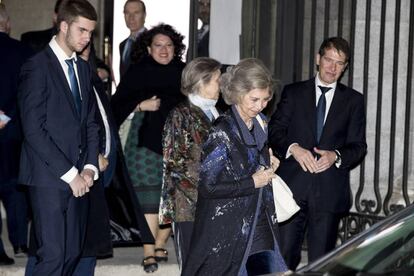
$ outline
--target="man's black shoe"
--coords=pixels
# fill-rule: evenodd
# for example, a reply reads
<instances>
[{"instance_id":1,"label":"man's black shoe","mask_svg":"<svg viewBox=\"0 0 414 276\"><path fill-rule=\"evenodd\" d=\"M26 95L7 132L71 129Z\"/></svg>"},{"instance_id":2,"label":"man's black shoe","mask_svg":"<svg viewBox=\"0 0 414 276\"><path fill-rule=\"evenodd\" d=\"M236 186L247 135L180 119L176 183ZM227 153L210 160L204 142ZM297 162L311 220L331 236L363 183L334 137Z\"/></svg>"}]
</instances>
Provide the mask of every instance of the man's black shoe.
<instances>
[{"instance_id":1,"label":"man's black shoe","mask_svg":"<svg viewBox=\"0 0 414 276\"><path fill-rule=\"evenodd\" d=\"M12 258L8 257L6 253L2 252L4 253L0 253L0 266L3 265L10 265L14 264L14 260Z\"/></svg>"}]
</instances>

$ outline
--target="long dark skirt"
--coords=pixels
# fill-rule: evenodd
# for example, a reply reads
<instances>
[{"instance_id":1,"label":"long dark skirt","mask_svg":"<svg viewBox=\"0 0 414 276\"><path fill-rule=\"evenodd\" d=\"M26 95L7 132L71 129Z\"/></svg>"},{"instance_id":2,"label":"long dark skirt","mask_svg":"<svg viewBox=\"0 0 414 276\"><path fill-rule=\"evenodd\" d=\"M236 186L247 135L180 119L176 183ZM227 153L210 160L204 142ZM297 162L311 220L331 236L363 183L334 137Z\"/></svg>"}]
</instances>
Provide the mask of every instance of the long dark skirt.
<instances>
[{"instance_id":1,"label":"long dark skirt","mask_svg":"<svg viewBox=\"0 0 414 276\"><path fill-rule=\"evenodd\" d=\"M111 228L112 241L114 246L129 246L145 244L153 244L154 240L145 218L138 199L135 194L129 174L125 162L121 145L118 140L117 147L117 162L114 176L110 185L105 190L106 199L108 204Z\"/></svg>"}]
</instances>

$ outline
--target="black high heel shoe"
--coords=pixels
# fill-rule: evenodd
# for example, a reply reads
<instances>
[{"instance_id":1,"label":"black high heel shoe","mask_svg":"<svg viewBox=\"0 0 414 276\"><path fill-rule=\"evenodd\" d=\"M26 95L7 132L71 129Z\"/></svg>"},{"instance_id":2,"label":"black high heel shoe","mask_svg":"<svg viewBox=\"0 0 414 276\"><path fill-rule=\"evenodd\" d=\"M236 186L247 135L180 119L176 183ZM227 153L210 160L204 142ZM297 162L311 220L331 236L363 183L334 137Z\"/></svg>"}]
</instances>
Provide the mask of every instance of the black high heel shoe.
<instances>
[{"instance_id":1,"label":"black high heel shoe","mask_svg":"<svg viewBox=\"0 0 414 276\"><path fill-rule=\"evenodd\" d=\"M165 256L156 256L154 257L157 262L167 262L168 260L168 251L166 249L162 248L157 248L156 247L155 252L163 252Z\"/></svg>"},{"instance_id":2,"label":"black high heel shoe","mask_svg":"<svg viewBox=\"0 0 414 276\"><path fill-rule=\"evenodd\" d=\"M156 261L156 258L153 256L146 256L148 257L144 257L141 264L143 266L143 270L147 273L152 273L158 270L158 266L157 262L152 262L148 262L149 259L154 259Z\"/></svg>"}]
</instances>

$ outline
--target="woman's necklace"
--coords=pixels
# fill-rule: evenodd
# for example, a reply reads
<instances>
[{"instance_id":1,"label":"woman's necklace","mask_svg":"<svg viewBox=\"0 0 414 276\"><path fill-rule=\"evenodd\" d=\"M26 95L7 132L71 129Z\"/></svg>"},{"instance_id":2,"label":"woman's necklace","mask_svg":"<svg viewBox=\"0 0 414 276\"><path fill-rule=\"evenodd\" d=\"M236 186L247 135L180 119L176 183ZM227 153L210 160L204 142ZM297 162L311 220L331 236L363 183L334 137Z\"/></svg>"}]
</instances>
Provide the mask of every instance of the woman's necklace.
<instances>
[{"instance_id":1,"label":"woman's necklace","mask_svg":"<svg viewBox=\"0 0 414 276\"><path fill-rule=\"evenodd\" d=\"M246 117L248 116L243 116L243 112L242 111L237 104L235 106L238 111L239 115L245 123L248 129L251 130L253 126L253 122L252 118Z\"/></svg>"},{"instance_id":2,"label":"woman's necklace","mask_svg":"<svg viewBox=\"0 0 414 276\"><path fill-rule=\"evenodd\" d=\"M249 130L251 130L253 126L253 121L251 118L250 120L246 122L246 125Z\"/></svg>"}]
</instances>

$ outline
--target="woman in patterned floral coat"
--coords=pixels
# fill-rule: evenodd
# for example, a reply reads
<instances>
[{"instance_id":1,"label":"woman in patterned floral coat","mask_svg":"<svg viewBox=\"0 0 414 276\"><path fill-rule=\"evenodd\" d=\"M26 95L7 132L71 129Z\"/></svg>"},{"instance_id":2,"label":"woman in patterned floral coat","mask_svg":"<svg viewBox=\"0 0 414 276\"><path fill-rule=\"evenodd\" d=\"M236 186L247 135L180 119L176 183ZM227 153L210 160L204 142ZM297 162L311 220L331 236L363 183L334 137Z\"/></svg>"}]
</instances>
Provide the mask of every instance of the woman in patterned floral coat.
<instances>
[{"instance_id":1,"label":"woman in patterned floral coat","mask_svg":"<svg viewBox=\"0 0 414 276\"><path fill-rule=\"evenodd\" d=\"M269 150L267 144L267 126L262 127L259 121L265 122L266 118L260 113L272 98L272 77L261 61L255 59L245 59L222 75L219 83L225 102L233 106L215 121L203 149L195 219L190 249L182 274L183 276L204 275L224 276L245 275L260 275L270 273L284 273L287 269L279 250L277 239L278 226L273 199L273 192L270 183L280 162Z\"/></svg>"},{"instance_id":2,"label":"woman in patterned floral coat","mask_svg":"<svg viewBox=\"0 0 414 276\"><path fill-rule=\"evenodd\" d=\"M196 58L185 67L182 74L181 87L182 93L187 96L188 100L180 104L171 111L164 126L163 139L163 162L164 166L160 208L160 225L173 223L174 239L178 262L180 266L185 262L189 248L195 212L195 206L197 199L197 188L202 144L206 141L211 123L218 115L215 105L219 96L219 82L221 64L216 60L209 58Z\"/></svg>"}]
</instances>

